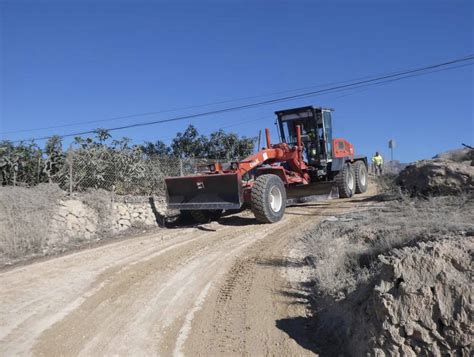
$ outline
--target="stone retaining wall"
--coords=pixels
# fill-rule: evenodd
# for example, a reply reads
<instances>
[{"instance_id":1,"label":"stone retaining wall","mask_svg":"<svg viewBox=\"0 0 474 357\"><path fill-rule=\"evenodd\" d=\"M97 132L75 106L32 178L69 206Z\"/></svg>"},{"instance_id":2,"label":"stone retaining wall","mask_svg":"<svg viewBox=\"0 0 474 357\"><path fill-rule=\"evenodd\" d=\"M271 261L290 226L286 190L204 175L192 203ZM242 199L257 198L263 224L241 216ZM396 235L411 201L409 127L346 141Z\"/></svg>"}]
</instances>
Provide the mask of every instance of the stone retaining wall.
<instances>
[{"instance_id":1,"label":"stone retaining wall","mask_svg":"<svg viewBox=\"0 0 474 357\"><path fill-rule=\"evenodd\" d=\"M90 240L102 235L113 235L133 227L137 228L154 227L158 226L158 217L163 209L161 203L156 208L152 202L111 202L99 209L88 206L86 203L79 199L68 199L60 201L51 219L49 244L53 244L59 241L78 240Z\"/></svg>"},{"instance_id":2,"label":"stone retaining wall","mask_svg":"<svg viewBox=\"0 0 474 357\"><path fill-rule=\"evenodd\" d=\"M129 229L140 231L165 225L165 217L170 214L166 210L165 198L157 196L122 196L103 190L90 190L69 195L54 184L42 184L31 188L21 187L0 187L0 266L12 264L19 261L66 251L94 241L111 238L119 234L123 234Z\"/></svg>"}]
</instances>

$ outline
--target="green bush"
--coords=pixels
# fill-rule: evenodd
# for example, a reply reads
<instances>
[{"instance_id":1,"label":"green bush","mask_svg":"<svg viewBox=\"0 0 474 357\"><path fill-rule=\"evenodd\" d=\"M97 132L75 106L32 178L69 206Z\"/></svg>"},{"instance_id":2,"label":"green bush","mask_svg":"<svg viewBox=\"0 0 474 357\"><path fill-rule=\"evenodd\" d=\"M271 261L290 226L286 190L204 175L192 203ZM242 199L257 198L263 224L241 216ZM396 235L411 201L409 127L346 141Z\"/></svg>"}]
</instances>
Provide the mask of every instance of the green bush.
<instances>
[{"instance_id":1,"label":"green bush","mask_svg":"<svg viewBox=\"0 0 474 357\"><path fill-rule=\"evenodd\" d=\"M42 183L56 183L65 191L82 191L88 188L103 189L120 194L135 194L144 195L164 193L164 177L196 172L197 166L210 159L230 161L240 159L251 154L253 150L254 138L241 137L232 133L228 134L220 130L213 133L208 137L199 134L191 124L183 133L177 133L170 147L160 141L153 143L147 142L142 145L130 145L130 139L113 140L106 129L97 129L95 138L76 137L68 151L63 150L62 139L58 136L51 137L42 149L35 142L14 144L8 141L0 141L0 186L32 186Z\"/></svg>"}]
</instances>

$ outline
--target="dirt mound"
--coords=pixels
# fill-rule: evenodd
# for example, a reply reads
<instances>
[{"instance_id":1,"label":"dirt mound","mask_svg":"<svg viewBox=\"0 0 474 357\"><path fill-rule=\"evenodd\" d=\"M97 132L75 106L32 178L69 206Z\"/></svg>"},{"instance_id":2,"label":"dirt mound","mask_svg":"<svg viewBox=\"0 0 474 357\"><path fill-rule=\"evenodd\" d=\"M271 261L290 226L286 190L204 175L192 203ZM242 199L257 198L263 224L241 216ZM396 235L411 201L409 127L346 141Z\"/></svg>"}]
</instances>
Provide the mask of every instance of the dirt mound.
<instances>
[{"instance_id":1,"label":"dirt mound","mask_svg":"<svg viewBox=\"0 0 474 357\"><path fill-rule=\"evenodd\" d=\"M311 323L312 339L316 346L314 350L322 355L375 356L429 356L450 355L469 356L474 338L474 328L472 324L474 316L473 260L474 254L474 196L464 195L433 197L427 199L411 198L404 196L400 200L386 202L366 211L359 211L324 222L305 237L307 259L312 265L312 293L311 306L313 318L306 323Z\"/></svg>"},{"instance_id":2,"label":"dirt mound","mask_svg":"<svg viewBox=\"0 0 474 357\"><path fill-rule=\"evenodd\" d=\"M474 149L464 148L458 148L460 149L451 150L438 154L432 158L435 159L442 159L449 160L462 163L466 163L472 165L474 165Z\"/></svg>"},{"instance_id":3,"label":"dirt mound","mask_svg":"<svg viewBox=\"0 0 474 357\"><path fill-rule=\"evenodd\" d=\"M419 243L415 246L394 250L390 256L381 256L382 266L380 275L365 301L359 309L359 316L353 320L361 323L353 325L354 331L349 342L350 349L356 355L372 354L377 355L455 355L468 356L473 347L474 331L472 324L474 316L472 280L473 273L472 256L474 245L474 238L460 236L454 239ZM350 297L348 303L354 303Z\"/></svg>"},{"instance_id":4,"label":"dirt mound","mask_svg":"<svg viewBox=\"0 0 474 357\"><path fill-rule=\"evenodd\" d=\"M472 191L474 187L474 167L466 164L444 159L435 159L431 160L421 160L409 165L398 174L397 182L402 188L412 194L419 195L452 195Z\"/></svg>"}]
</instances>

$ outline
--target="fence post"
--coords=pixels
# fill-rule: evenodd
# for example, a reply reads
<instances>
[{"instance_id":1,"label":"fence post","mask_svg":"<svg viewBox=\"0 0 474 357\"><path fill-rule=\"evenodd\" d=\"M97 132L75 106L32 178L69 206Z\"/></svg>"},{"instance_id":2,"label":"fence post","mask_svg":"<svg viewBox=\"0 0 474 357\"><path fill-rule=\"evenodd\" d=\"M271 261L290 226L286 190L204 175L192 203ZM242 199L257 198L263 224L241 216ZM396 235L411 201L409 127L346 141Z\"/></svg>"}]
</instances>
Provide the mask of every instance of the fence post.
<instances>
[{"instance_id":1,"label":"fence post","mask_svg":"<svg viewBox=\"0 0 474 357\"><path fill-rule=\"evenodd\" d=\"M69 182L69 193L71 196L73 189L73 152L71 148L68 151L67 158L68 162Z\"/></svg>"},{"instance_id":2,"label":"fence post","mask_svg":"<svg viewBox=\"0 0 474 357\"><path fill-rule=\"evenodd\" d=\"M41 181L41 173L42 169L41 167L42 161L42 157L40 156L39 155L38 160L37 175L35 184L39 184Z\"/></svg>"}]
</instances>

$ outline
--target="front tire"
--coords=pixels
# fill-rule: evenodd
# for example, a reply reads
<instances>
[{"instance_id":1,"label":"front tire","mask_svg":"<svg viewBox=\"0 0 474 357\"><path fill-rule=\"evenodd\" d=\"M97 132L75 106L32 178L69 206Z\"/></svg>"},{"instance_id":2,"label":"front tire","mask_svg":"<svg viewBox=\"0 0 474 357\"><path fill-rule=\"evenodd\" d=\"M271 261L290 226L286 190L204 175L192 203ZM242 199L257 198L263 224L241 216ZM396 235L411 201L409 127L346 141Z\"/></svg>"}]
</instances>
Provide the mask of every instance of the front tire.
<instances>
[{"instance_id":1,"label":"front tire","mask_svg":"<svg viewBox=\"0 0 474 357\"><path fill-rule=\"evenodd\" d=\"M354 165L355 181L355 193L358 194L366 192L368 187L368 175L367 168L364 162L362 161L356 161Z\"/></svg>"},{"instance_id":2,"label":"front tire","mask_svg":"<svg viewBox=\"0 0 474 357\"><path fill-rule=\"evenodd\" d=\"M264 223L273 223L279 221L283 216L286 206L286 190L282 180L278 176L271 174L265 174L260 176L256 179L251 192L251 208L257 221Z\"/></svg>"},{"instance_id":3,"label":"front tire","mask_svg":"<svg viewBox=\"0 0 474 357\"><path fill-rule=\"evenodd\" d=\"M353 166L349 163L346 163L336 176L336 184L338 188L339 192L339 196L342 198L349 198L354 195L356 183L355 182L355 175Z\"/></svg>"}]
</instances>

